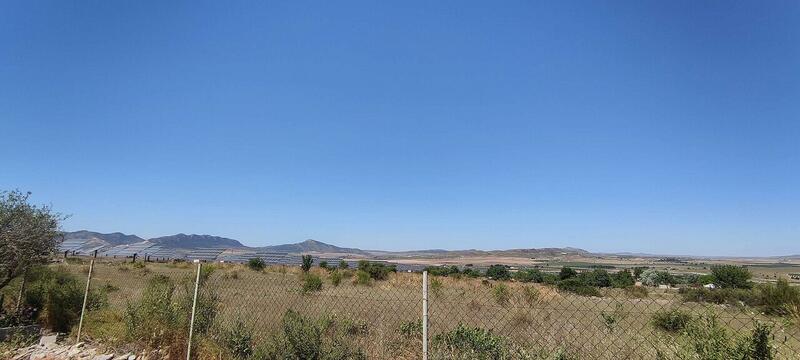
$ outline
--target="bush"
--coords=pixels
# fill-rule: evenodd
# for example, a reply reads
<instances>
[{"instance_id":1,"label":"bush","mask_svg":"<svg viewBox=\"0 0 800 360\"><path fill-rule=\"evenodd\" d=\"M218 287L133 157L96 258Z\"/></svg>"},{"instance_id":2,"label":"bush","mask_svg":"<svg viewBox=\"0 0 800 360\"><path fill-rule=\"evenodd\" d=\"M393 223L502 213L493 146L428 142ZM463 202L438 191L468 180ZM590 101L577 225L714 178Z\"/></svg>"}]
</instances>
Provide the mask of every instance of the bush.
<instances>
[{"instance_id":1,"label":"bush","mask_svg":"<svg viewBox=\"0 0 800 360\"><path fill-rule=\"evenodd\" d=\"M332 270L333 269L329 269L329 265L327 261L323 260L324 261L320 261L319 266L322 269L328 270Z\"/></svg>"},{"instance_id":2,"label":"bush","mask_svg":"<svg viewBox=\"0 0 800 360\"><path fill-rule=\"evenodd\" d=\"M629 270L622 270L618 272L611 275L611 285L616 288L627 288L631 287L635 285L635 280L633 276Z\"/></svg>"},{"instance_id":3,"label":"bush","mask_svg":"<svg viewBox=\"0 0 800 360\"><path fill-rule=\"evenodd\" d=\"M395 265L388 265L383 263L371 262L365 260L361 260L358 264L358 270L362 271L367 273L371 279L378 280L384 280L388 278L389 273L396 272L396 268Z\"/></svg>"},{"instance_id":4,"label":"bush","mask_svg":"<svg viewBox=\"0 0 800 360\"><path fill-rule=\"evenodd\" d=\"M521 282L525 282L542 283L544 280L544 275L540 270L536 269L527 269L518 271L514 275L514 280Z\"/></svg>"},{"instance_id":5,"label":"bush","mask_svg":"<svg viewBox=\"0 0 800 360\"><path fill-rule=\"evenodd\" d=\"M602 269L596 269L589 272L582 273L578 275L585 285L597 287L610 287L612 284L611 277L607 271Z\"/></svg>"},{"instance_id":6,"label":"bush","mask_svg":"<svg viewBox=\"0 0 800 360\"><path fill-rule=\"evenodd\" d=\"M669 332L676 333L684 330L693 318L690 314L678 309L673 309L669 310L664 310L656 312L652 317L651 323L657 328Z\"/></svg>"},{"instance_id":7,"label":"bush","mask_svg":"<svg viewBox=\"0 0 800 360\"><path fill-rule=\"evenodd\" d=\"M339 286L343 277L342 273L337 270L335 270L331 272L329 277L331 282L333 286Z\"/></svg>"},{"instance_id":8,"label":"bush","mask_svg":"<svg viewBox=\"0 0 800 360\"><path fill-rule=\"evenodd\" d=\"M457 266L448 266L450 267L442 266L428 266L423 269L423 271L427 271L430 275L435 276L446 276L457 275L461 274L461 273Z\"/></svg>"},{"instance_id":9,"label":"bush","mask_svg":"<svg viewBox=\"0 0 800 360\"><path fill-rule=\"evenodd\" d=\"M25 307L30 310L28 316L57 332L68 332L78 322L83 303L85 285L74 276L60 269L55 270L45 267L40 267L29 271L27 288L24 295ZM90 310L97 309L105 305L105 298L104 293L91 290L86 307Z\"/></svg>"},{"instance_id":10,"label":"bush","mask_svg":"<svg viewBox=\"0 0 800 360\"><path fill-rule=\"evenodd\" d=\"M247 264L248 268L254 271L262 271L266 266L266 265L265 261L261 258L257 257L258 258L253 258L249 260Z\"/></svg>"},{"instance_id":11,"label":"bush","mask_svg":"<svg viewBox=\"0 0 800 360\"><path fill-rule=\"evenodd\" d=\"M745 289L718 289L696 288L682 288L678 291L682 296L683 301L688 302L692 302L737 305L744 304L754 306L758 305L760 301L758 294L751 290Z\"/></svg>"},{"instance_id":12,"label":"bush","mask_svg":"<svg viewBox=\"0 0 800 360\"><path fill-rule=\"evenodd\" d=\"M595 296L600 297L601 295L597 288L588 285L584 283L581 279L572 277L558 282L558 288L559 290L571 292L583 296Z\"/></svg>"},{"instance_id":13,"label":"bush","mask_svg":"<svg viewBox=\"0 0 800 360\"><path fill-rule=\"evenodd\" d=\"M349 268L349 264L344 260L340 260L338 267L340 269L347 269Z\"/></svg>"},{"instance_id":14,"label":"bush","mask_svg":"<svg viewBox=\"0 0 800 360\"><path fill-rule=\"evenodd\" d=\"M711 267L711 275L714 277L716 285L721 288L742 289L749 289L751 286L750 280L752 275L748 269L744 267L732 265L718 265Z\"/></svg>"},{"instance_id":15,"label":"bush","mask_svg":"<svg viewBox=\"0 0 800 360\"><path fill-rule=\"evenodd\" d=\"M791 286L785 278L781 278L774 284L764 284L759 286L760 303L764 306L765 313L772 315L789 315L791 307L800 305L800 289Z\"/></svg>"},{"instance_id":16,"label":"bush","mask_svg":"<svg viewBox=\"0 0 800 360\"><path fill-rule=\"evenodd\" d=\"M577 271L569 267L563 266L565 267L562 267L559 273L559 280L564 280L578 276L577 275Z\"/></svg>"},{"instance_id":17,"label":"bush","mask_svg":"<svg viewBox=\"0 0 800 360\"><path fill-rule=\"evenodd\" d=\"M313 259L311 255L302 255L302 263L301 267L303 272L308 272L311 268L313 263Z\"/></svg>"},{"instance_id":18,"label":"bush","mask_svg":"<svg viewBox=\"0 0 800 360\"><path fill-rule=\"evenodd\" d=\"M720 325L712 312L688 323L682 335L683 344L679 358L718 360L736 359L759 360L769 360L773 359L775 351L770 343L771 329L767 326L756 323L751 335L738 338L730 333L725 327Z\"/></svg>"},{"instance_id":19,"label":"bush","mask_svg":"<svg viewBox=\"0 0 800 360\"><path fill-rule=\"evenodd\" d=\"M502 283L501 283L494 287L492 293L493 297L498 304L502 306L505 306L509 304L511 296L511 292L508 286Z\"/></svg>"},{"instance_id":20,"label":"bush","mask_svg":"<svg viewBox=\"0 0 800 360\"><path fill-rule=\"evenodd\" d=\"M350 344L342 335L342 329L337 329L334 323L329 321L316 321L303 316L289 309L283 316L283 332L276 337L263 348L258 349L253 357L257 359L287 359L346 360L365 360L366 356L361 349Z\"/></svg>"},{"instance_id":21,"label":"bush","mask_svg":"<svg viewBox=\"0 0 800 360\"><path fill-rule=\"evenodd\" d=\"M422 319L417 319L419 320L405 322L401 324L398 330L400 334L406 337L413 338L421 338L422 334Z\"/></svg>"},{"instance_id":22,"label":"bush","mask_svg":"<svg viewBox=\"0 0 800 360\"><path fill-rule=\"evenodd\" d=\"M227 331L224 338L225 346L234 358L242 360L250 358L253 353L253 345L252 330L245 325L243 321L237 320L234 324L233 328Z\"/></svg>"},{"instance_id":23,"label":"bush","mask_svg":"<svg viewBox=\"0 0 800 360\"><path fill-rule=\"evenodd\" d=\"M371 286L372 282L372 280L369 273L366 272L362 270L359 270L356 272L356 276L354 280L354 284L358 285Z\"/></svg>"},{"instance_id":24,"label":"bush","mask_svg":"<svg viewBox=\"0 0 800 360\"><path fill-rule=\"evenodd\" d=\"M303 282L302 291L303 293L316 292L321 291L323 286L322 279L318 275L314 274L305 274Z\"/></svg>"},{"instance_id":25,"label":"bush","mask_svg":"<svg viewBox=\"0 0 800 360\"><path fill-rule=\"evenodd\" d=\"M482 276L481 271L470 268L466 268L461 272L462 276L465 276L471 278L477 278Z\"/></svg>"},{"instance_id":26,"label":"bush","mask_svg":"<svg viewBox=\"0 0 800 360\"><path fill-rule=\"evenodd\" d=\"M670 273L666 271L662 271L655 269L646 269L641 273L639 277L643 284L649 286L668 285L675 284L675 279Z\"/></svg>"},{"instance_id":27,"label":"bush","mask_svg":"<svg viewBox=\"0 0 800 360\"><path fill-rule=\"evenodd\" d=\"M509 271L508 266L504 265L496 264L489 267L486 272L486 276L494 280L508 280L512 277Z\"/></svg>"},{"instance_id":28,"label":"bush","mask_svg":"<svg viewBox=\"0 0 800 360\"><path fill-rule=\"evenodd\" d=\"M433 339L432 343L436 353L442 353L443 357L449 358L466 359L504 359L509 358L507 347L507 341L502 337L494 334L490 331L485 329L469 327L459 324L455 329L447 333L436 335Z\"/></svg>"}]
</instances>

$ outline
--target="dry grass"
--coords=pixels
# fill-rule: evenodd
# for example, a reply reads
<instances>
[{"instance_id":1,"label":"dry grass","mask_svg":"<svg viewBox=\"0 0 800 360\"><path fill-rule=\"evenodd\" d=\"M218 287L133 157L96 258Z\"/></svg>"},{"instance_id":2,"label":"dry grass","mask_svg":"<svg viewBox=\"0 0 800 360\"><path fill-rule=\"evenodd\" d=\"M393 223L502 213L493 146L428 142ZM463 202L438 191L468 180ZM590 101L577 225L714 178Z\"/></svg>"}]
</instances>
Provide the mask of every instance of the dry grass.
<instances>
[{"instance_id":1,"label":"dry grass","mask_svg":"<svg viewBox=\"0 0 800 360\"><path fill-rule=\"evenodd\" d=\"M564 349L581 358L613 359L618 358L654 358L657 350L669 354L674 351L674 345L650 325L651 315L664 308L680 308L695 315L709 310L704 305L682 302L677 293L652 289L645 299L630 298L622 289L604 289L604 297L583 297L557 291L553 287L537 284L504 283L510 295L505 304L498 304L494 295L498 283L465 278L436 278L442 284L436 293L430 293L430 335L445 333L460 324L490 329L495 333L549 353ZM242 318L253 331L255 342L264 342L281 330L281 318L289 308L310 317L365 323L366 331L352 334L351 340L366 351L370 358L419 358L419 340L404 338L398 331L401 324L416 321L421 317L421 275L404 273L392 274L388 280L373 282L372 286L355 285L350 281L342 281L339 286L332 286L327 270L315 268L310 271L324 278L322 291L305 294L301 291L300 268L272 265L257 273L238 264L218 265L204 286L214 288L220 300L216 329L220 331ZM98 286L108 284L119 289L108 294L110 307L89 315L85 327L88 335L106 343L123 345L126 341L122 318L127 303L138 298L148 278L158 274L165 275L178 282L193 281L194 269L190 264L148 264L144 270L128 266L123 271L117 263L105 264L96 264L93 285ZM777 344L782 355L800 353L800 329L785 326L780 319L744 312L740 309L716 305L713 309L732 331L743 334L751 328L754 319L775 324L776 330L787 338ZM201 347L209 358L219 357L225 351L209 339L204 339ZM608 316L614 316L613 331L609 331ZM79 266L69 266L71 271L80 272Z\"/></svg>"}]
</instances>

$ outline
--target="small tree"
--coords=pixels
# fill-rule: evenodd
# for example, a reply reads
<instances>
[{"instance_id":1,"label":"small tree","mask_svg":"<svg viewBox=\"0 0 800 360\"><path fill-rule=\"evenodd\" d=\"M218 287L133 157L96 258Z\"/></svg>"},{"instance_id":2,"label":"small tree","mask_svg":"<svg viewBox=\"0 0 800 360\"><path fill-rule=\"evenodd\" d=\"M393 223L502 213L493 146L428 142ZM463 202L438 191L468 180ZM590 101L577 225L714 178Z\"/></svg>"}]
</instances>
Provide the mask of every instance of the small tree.
<instances>
[{"instance_id":1,"label":"small tree","mask_svg":"<svg viewBox=\"0 0 800 360\"><path fill-rule=\"evenodd\" d=\"M4 288L15 278L23 274L26 269L34 265L47 263L51 255L55 253L63 238L60 228L60 222L66 218L60 214L53 212L49 206L40 206L32 205L28 202L30 194L18 191L0 192L0 289Z\"/></svg>"},{"instance_id":2,"label":"small tree","mask_svg":"<svg viewBox=\"0 0 800 360\"><path fill-rule=\"evenodd\" d=\"M559 275L559 280L563 280L577 276L577 272L573 269L569 267L565 266L560 270Z\"/></svg>"},{"instance_id":3,"label":"small tree","mask_svg":"<svg viewBox=\"0 0 800 360\"><path fill-rule=\"evenodd\" d=\"M717 287L725 288L746 289L751 287L750 280L752 276L749 270L744 267L732 265L718 265L716 266L712 266L711 271L715 279Z\"/></svg>"},{"instance_id":4,"label":"small tree","mask_svg":"<svg viewBox=\"0 0 800 360\"><path fill-rule=\"evenodd\" d=\"M338 264L339 269L340 269L344 270L349 268L349 264L344 260L340 260L339 265Z\"/></svg>"},{"instance_id":5,"label":"small tree","mask_svg":"<svg viewBox=\"0 0 800 360\"><path fill-rule=\"evenodd\" d=\"M303 255L302 258L302 265L301 265L303 272L308 272L311 268L313 263L313 259L311 255Z\"/></svg>"},{"instance_id":6,"label":"small tree","mask_svg":"<svg viewBox=\"0 0 800 360\"><path fill-rule=\"evenodd\" d=\"M327 261L323 260L324 261L320 261L319 266L320 268L324 269L329 270L329 265Z\"/></svg>"},{"instance_id":7,"label":"small tree","mask_svg":"<svg viewBox=\"0 0 800 360\"><path fill-rule=\"evenodd\" d=\"M266 264L263 259L262 259L258 257L256 258L250 259L248 262L248 267L252 270L256 271L260 271L264 269L266 265Z\"/></svg>"},{"instance_id":8,"label":"small tree","mask_svg":"<svg viewBox=\"0 0 800 360\"><path fill-rule=\"evenodd\" d=\"M507 266L503 265L496 264L489 267L486 272L486 276L494 280L510 280L511 276Z\"/></svg>"}]
</instances>

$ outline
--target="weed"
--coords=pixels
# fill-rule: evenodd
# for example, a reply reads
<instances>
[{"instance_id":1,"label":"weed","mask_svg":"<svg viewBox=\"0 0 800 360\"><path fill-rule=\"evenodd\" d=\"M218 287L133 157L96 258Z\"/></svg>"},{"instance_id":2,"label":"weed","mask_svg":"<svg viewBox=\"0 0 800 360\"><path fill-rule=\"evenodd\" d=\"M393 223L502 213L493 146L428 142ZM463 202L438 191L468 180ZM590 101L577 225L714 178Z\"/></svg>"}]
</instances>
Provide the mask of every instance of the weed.
<instances>
[{"instance_id":1,"label":"weed","mask_svg":"<svg viewBox=\"0 0 800 360\"><path fill-rule=\"evenodd\" d=\"M494 299L498 304L502 306L506 306L509 304L511 296L511 292L508 286L502 283L501 283L493 288L492 294Z\"/></svg>"},{"instance_id":2,"label":"weed","mask_svg":"<svg viewBox=\"0 0 800 360\"><path fill-rule=\"evenodd\" d=\"M673 309L669 310L664 310L656 312L652 317L651 322L653 326L666 332L677 333L685 329L692 320L693 319L692 315L684 311L677 309Z\"/></svg>"},{"instance_id":3,"label":"weed","mask_svg":"<svg viewBox=\"0 0 800 360\"><path fill-rule=\"evenodd\" d=\"M319 276L315 274L308 273L304 275L302 290L303 293L317 292L322 290L323 285L322 280Z\"/></svg>"},{"instance_id":4,"label":"weed","mask_svg":"<svg viewBox=\"0 0 800 360\"><path fill-rule=\"evenodd\" d=\"M521 290L522 294L522 298L525 303L530 306L535 305L540 295L539 290L532 286L524 286Z\"/></svg>"},{"instance_id":5,"label":"weed","mask_svg":"<svg viewBox=\"0 0 800 360\"><path fill-rule=\"evenodd\" d=\"M330 273L329 278L333 286L339 286L343 277L343 273L337 270L335 270Z\"/></svg>"}]
</instances>

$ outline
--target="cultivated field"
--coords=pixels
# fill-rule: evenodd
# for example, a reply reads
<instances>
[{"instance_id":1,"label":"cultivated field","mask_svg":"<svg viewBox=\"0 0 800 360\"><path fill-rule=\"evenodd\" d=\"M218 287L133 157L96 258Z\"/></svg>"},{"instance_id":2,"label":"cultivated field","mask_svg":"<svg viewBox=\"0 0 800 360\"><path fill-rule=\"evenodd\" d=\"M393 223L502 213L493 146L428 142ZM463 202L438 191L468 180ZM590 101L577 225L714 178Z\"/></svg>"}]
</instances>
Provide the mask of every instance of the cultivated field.
<instances>
[{"instance_id":1,"label":"cultivated field","mask_svg":"<svg viewBox=\"0 0 800 360\"><path fill-rule=\"evenodd\" d=\"M681 333L665 331L653 326L653 314L677 308L698 318L714 314L721 326L733 336L749 336L757 321L772 326L772 344L777 350L778 358L792 359L800 356L800 329L785 317L767 316L748 306L714 305L684 302L675 289L648 289L647 295L633 294L623 289L603 288L600 296L580 296L548 285L466 278L432 277L429 283L429 310L432 357L447 358L454 354L443 334L451 334L461 326L491 330L492 335L501 336L517 352L509 357L602 359L675 357L688 345ZM256 345L274 342L275 336L285 330L284 316L290 309L308 318L339 325L348 343L363 350L369 358L420 358L421 344L418 327L422 314L422 296L421 275L414 273L392 273L387 280L355 284L356 278L346 275L336 287L329 272L315 267L310 271L324 279L320 291L303 291L303 276L300 269L279 266L253 271L242 265L216 264L212 273L205 271L202 291L218 300L213 323L197 337L199 355L203 358L227 358L231 356L225 338L236 328L245 329ZM140 347L148 345L130 336L130 327L144 326L126 318L127 308L140 300L149 280L159 275L172 279L179 293L191 293L196 269L190 263L137 265L98 261L93 274L92 289L107 296L108 305L88 312L83 334L105 345L121 347ZM63 266L69 271L84 276L89 266L75 263Z\"/></svg>"}]
</instances>

